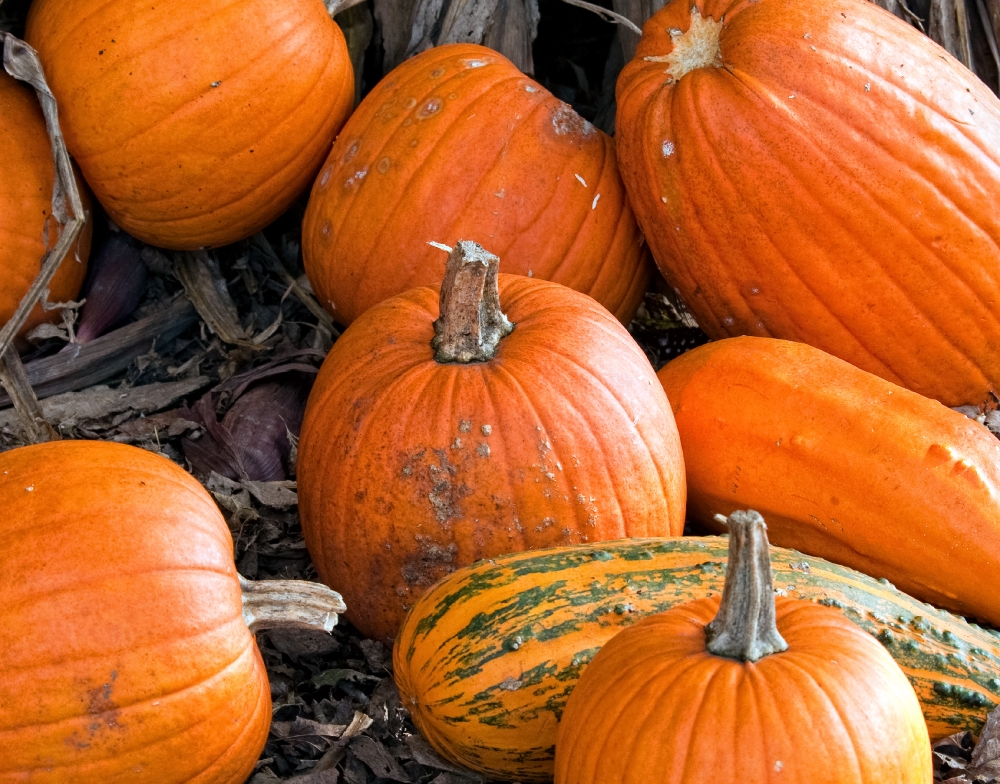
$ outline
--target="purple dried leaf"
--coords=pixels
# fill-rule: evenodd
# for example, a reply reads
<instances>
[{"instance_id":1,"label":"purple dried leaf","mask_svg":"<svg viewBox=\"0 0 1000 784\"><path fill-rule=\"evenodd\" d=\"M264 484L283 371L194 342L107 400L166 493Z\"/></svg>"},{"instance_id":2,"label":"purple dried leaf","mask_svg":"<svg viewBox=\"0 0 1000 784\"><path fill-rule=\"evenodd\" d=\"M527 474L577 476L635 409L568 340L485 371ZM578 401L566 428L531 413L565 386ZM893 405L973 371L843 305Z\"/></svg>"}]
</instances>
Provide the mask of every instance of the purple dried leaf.
<instances>
[{"instance_id":1,"label":"purple dried leaf","mask_svg":"<svg viewBox=\"0 0 1000 784\"><path fill-rule=\"evenodd\" d=\"M80 322L77 328L77 342L85 343L124 323L140 304L147 283L147 266L142 262L140 252L134 240L125 233L112 234L91 260L83 295L87 299L82 309Z\"/></svg>"}]
</instances>

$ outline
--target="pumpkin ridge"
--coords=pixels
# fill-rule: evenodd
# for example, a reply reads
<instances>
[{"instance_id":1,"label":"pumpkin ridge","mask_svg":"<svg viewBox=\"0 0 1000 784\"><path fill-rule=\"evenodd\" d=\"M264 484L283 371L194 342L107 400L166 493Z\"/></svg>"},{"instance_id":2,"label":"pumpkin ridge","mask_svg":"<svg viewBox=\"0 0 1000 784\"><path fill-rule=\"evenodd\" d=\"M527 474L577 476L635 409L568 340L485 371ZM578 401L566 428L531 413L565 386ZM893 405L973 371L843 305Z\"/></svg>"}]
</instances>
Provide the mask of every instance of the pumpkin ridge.
<instances>
[{"instance_id":1,"label":"pumpkin ridge","mask_svg":"<svg viewBox=\"0 0 1000 784\"><path fill-rule=\"evenodd\" d=\"M86 151L80 150L74 157L82 168L86 167L85 161L120 150L123 144L136 140L159 128L162 124L175 121L184 109L195 109L199 99L205 95L211 94L213 88L209 87L187 99L180 99L182 102L172 107L170 112L154 119L153 123L144 127L125 139L102 139L108 142L108 146L104 148L96 148ZM188 23L176 30L157 39L148 42L144 49L154 49L182 37L193 30L199 29L204 19L191 19ZM256 64L269 54L278 54L274 48L263 46L261 52L248 62L248 65ZM292 26L281 41L295 34L297 30ZM227 7L242 4L244 0L232 0ZM109 0L102 8L114 4L118 0ZM110 73L112 79L115 72L122 69L115 67ZM223 81L232 77L227 74L222 77ZM138 54L131 59L141 59ZM217 7L213 6L208 10L212 10ZM99 14L99 9L94 14Z\"/></svg>"},{"instance_id":2,"label":"pumpkin ridge","mask_svg":"<svg viewBox=\"0 0 1000 784\"><path fill-rule=\"evenodd\" d=\"M788 252L778 244L753 211L745 213L757 227L762 237L766 239L768 244L782 261L784 267L828 314L854 342L857 346L873 363L878 365L882 377L901 385L902 381L862 340L859 334L844 321L817 292L815 285L808 283L798 268L790 262ZM720 262L725 256L718 251L718 244L712 240L713 235L708 226L700 223L705 240L716 248L716 257L720 263L713 265L717 268L722 267L727 274L730 267ZM727 275L731 284L739 299L754 316L759 323L763 321L761 315L756 312L739 290L737 279L731 275ZM729 181L723 174L716 180L727 184L731 193L738 199L747 203L745 198ZM718 162L717 153L712 145L708 144L703 148ZM796 313L785 313L784 315L794 323L798 318ZM703 141L708 141L708 135L701 123ZM729 333L729 329L720 323L720 332ZM765 325L766 337L771 337L771 329ZM796 325L801 334L809 331ZM723 167L717 166L721 174Z\"/></svg>"},{"instance_id":3,"label":"pumpkin ridge","mask_svg":"<svg viewBox=\"0 0 1000 784\"><path fill-rule=\"evenodd\" d=\"M232 578L232 574L207 566L186 566L180 567L165 566L139 571L129 572L117 567L113 571L101 576L96 575L89 579L52 587L42 591L31 591L27 593L19 600L15 595L9 600L5 597L3 610L5 614L8 610L32 605L41 599L46 599L56 595L110 582L151 575L162 574L173 574L179 572L212 573L224 578L228 584ZM9 665L5 663L5 672Z\"/></svg>"},{"instance_id":4,"label":"pumpkin ridge","mask_svg":"<svg viewBox=\"0 0 1000 784\"><path fill-rule=\"evenodd\" d=\"M264 689L270 688L265 677L264 682L259 684L257 702L252 712L245 722L239 733L225 750L209 765L193 777L187 784L198 784L198 780L202 777L212 773L214 769L229 762L233 754L239 751L240 743L250 731L255 729L256 721L262 706L266 703L263 699ZM259 757L266 742L266 738L258 750L254 757ZM210 777L205 784L215 784ZM270 717L268 717L268 725L270 725Z\"/></svg>"},{"instance_id":5,"label":"pumpkin ridge","mask_svg":"<svg viewBox=\"0 0 1000 784\"><path fill-rule=\"evenodd\" d=\"M511 360L507 358L501 368L516 388L523 402L531 411L536 420L542 427L542 433L546 439L551 454L555 454L555 447L550 436L551 428L543 422L538 409L528 390L523 386L517 376L510 369ZM612 473L603 467L601 477L605 486L610 492L610 500L614 501L614 516L619 522L619 528L625 528L625 517L617 483L613 479ZM592 461L591 468L607 466L605 449L600 439L594 438L588 445L592 450L596 449L597 459ZM590 423L592 418L578 409L573 399L568 396L562 401L566 406L578 414L583 421ZM580 368L586 371L589 377L593 377L588 368ZM582 494L583 490L577 487L576 492ZM560 472L565 478L565 471ZM572 463L563 463L564 466ZM642 445L648 450L647 445ZM609 395L617 403L616 399Z\"/></svg>"},{"instance_id":6,"label":"pumpkin ridge","mask_svg":"<svg viewBox=\"0 0 1000 784\"><path fill-rule=\"evenodd\" d=\"M393 415L402 427L409 423L412 413L424 395L428 386L433 382L433 373L428 372L429 364L423 363L405 369L379 394L375 396L372 408L358 430L355 442L363 446L367 432L377 424L377 412L389 403L393 404L397 402L394 395L390 397L399 387L406 387L413 394L403 395L408 400L412 400L409 409L393 410ZM324 482L320 485L316 506L319 511L330 505L326 500L330 493L336 494L352 487L359 469L357 460L350 460L345 470L339 473L336 483ZM313 559L318 563L327 563L329 559L326 553L327 540L331 538L341 541L339 547L346 543L348 525L340 519L335 528L327 527L310 538L309 547L318 546L319 558ZM334 438L325 441L322 457L318 462L325 464L330 461L330 454L339 448ZM323 409L334 390L323 390L327 393L316 402L316 409ZM371 383L367 385L369 391L378 389L379 383ZM332 581L333 575L322 575L325 583ZM340 465L345 462L343 457L338 457L336 461ZM417 390L416 384L421 382L422 386Z\"/></svg>"},{"instance_id":7,"label":"pumpkin ridge","mask_svg":"<svg viewBox=\"0 0 1000 784\"><path fill-rule=\"evenodd\" d=\"M154 694L126 705L116 705L98 714L82 713L64 716L57 720L25 724L14 727L0 728L0 735L18 733L27 730L53 728L83 720L87 720L88 716L99 716L112 711L121 714L128 710L142 707L153 702L182 696L187 692L204 687L217 678L224 675L249 654L253 654L253 649L249 646L242 646L238 656L205 678L191 683L169 693ZM66 762L52 765L52 767L79 767L79 763L67 758ZM102 759L95 759L95 762L104 762L114 757L119 751L112 750L110 756ZM137 741L145 745L149 742L139 737ZM187 726L187 730L197 725L198 723Z\"/></svg>"},{"instance_id":8,"label":"pumpkin ridge","mask_svg":"<svg viewBox=\"0 0 1000 784\"><path fill-rule=\"evenodd\" d=\"M560 253L556 266L547 274L546 278L553 279L564 269L573 249L584 243L583 233L589 216L580 221L575 234L564 252ZM594 192L599 196L598 187L603 180L608 166L608 140L601 137L603 142L602 147L602 157L600 174L594 182ZM605 264L594 265L594 270L588 270L590 277L586 282L588 290L592 290L602 271L606 268ZM614 221L616 228L627 203L624 199L620 206L619 216ZM565 176L568 171L568 161L567 168L563 169L560 177ZM614 247L614 240L617 236L617 230L610 246Z\"/></svg>"},{"instance_id":9,"label":"pumpkin ridge","mask_svg":"<svg viewBox=\"0 0 1000 784\"><path fill-rule=\"evenodd\" d=\"M545 352L551 357L557 357L564 360L575 368L584 371L587 377L593 380L595 389L603 390L598 377L590 368L576 362L571 358L555 350L550 346L545 346ZM664 499L669 499L669 494L662 473L656 465L651 449L644 439L640 439L649 464L655 466L658 484ZM617 507L623 530L623 536L629 536L629 523L623 513L618 491L618 487L611 472L607 472L608 485L613 487L613 494ZM613 400L624 417L626 421L632 423L633 417L638 421L639 415L630 414L624 403L613 394L613 390L607 389L608 399ZM573 400L567 397L564 402L578 414L582 420L590 423L592 419L578 407ZM607 456L604 452L602 444L598 443L600 461L606 460ZM632 424L632 429L637 432L636 424ZM551 454L555 454L555 446L553 445ZM560 461L565 465L569 465L564 461Z\"/></svg>"},{"instance_id":10,"label":"pumpkin ridge","mask_svg":"<svg viewBox=\"0 0 1000 784\"><path fill-rule=\"evenodd\" d=\"M406 190L413 181L423 176L428 168L437 161L431 160L435 152L450 135L460 133L460 129L453 123L432 143L428 145L430 149L405 182L401 182L396 189L396 199L392 207L387 211L386 218L370 241L371 252L364 258L367 263L359 272L357 282L354 286L356 296L363 291L363 282L373 276L371 265L377 260L379 244L386 233L394 227L400 209L406 208ZM357 220L354 211L368 209L363 205L358 205L361 187L350 195L350 205L345 209L338 209L336 213L344 217L334 231L339 232L344 225L350 225L352 220ZM462 112L467 112L481 103L491 103L491 94L496 86L527 77L519 75L505 78L488 88L469 103L462 107ZM387 146L403 135L397 131L390 134L384 139L376 154L371 157L373 161L379 159ZM460 71L435 86L418 101L417 107L429 96L438 91L441 85L458 77ZM495 161L502 158L505 150L501 149L488 169L480 178L479 183L492 171ZM406 286L411 284L413 276L420 270L414 270L407 280ZM324 285L322 279L318 285ZM373 279L372 285L378 285Z\"/></svg>"},{"instance_id":11,"label":"pumpkin ridge","mask_svg":"<svg viewBox=\"0 0 1000 784\"><path fill-rule=\"evenodd\" d=\"M928 253L926 262L940 266L961 284L961 288L982 306L987 309L990 305L985 296L972 287L962 275L962 270L948 265L946 260L931 252L928 242L920 237L911 224L889 209L872 189L858 182L859 195L863 196L890 221L897 225ZM1000 253L1000 245L979 224L970 218L941 188L930 181L922 172L877 143L872 136L862 133L870 143L894 161L906 167L910 173L917 176L973 228L977 234L986 239ZM947 336L913 300L910 292L891 276L889 271L877 256L868 254L864 247L858 246L858 253L868 255L875 264L902 296L925 321L961 356L966 360L966 364L978 372L984 383L988 381L962 349ZM817 156L826 160L833 169L845 172L844 162L834 159L815 143L808 134L797 132L797 136L805 143L810 145ZM816 110L832 117L835 113L824 104L809 98L797 95L796 99L810 103ZM791 168L784 166L785 171L791 172ZM994 283L1000 285L1000 280L994 279ZM870 80L875 81L879 77L873 76ZM889 81L882 81L895 88ZM923 107L931 111L931 107ZM791 131L791 123L787 126Z\"/></svg>"}]
</instances>

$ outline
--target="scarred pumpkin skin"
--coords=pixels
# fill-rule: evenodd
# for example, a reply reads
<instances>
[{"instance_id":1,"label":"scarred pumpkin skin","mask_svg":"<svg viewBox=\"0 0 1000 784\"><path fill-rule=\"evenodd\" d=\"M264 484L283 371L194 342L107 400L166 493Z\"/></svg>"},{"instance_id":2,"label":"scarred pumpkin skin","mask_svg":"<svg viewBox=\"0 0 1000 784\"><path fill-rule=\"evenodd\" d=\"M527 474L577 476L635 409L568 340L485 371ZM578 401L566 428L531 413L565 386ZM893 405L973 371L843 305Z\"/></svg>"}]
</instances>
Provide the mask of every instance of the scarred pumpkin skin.
<instances>
[{"instance_id":1,"label":"scarred pumpkin skin","mask_svg":"<svg viewBox=\"0 0 1000 784\"><path fill-rule=\"evenodd\" d=\"M38 50L52 90L58 101L66 143L98 199L118 225L146 243L181 250L222 245L251 235L278 217L311 181L353 105L354 79L345 39L320 0L209 0L197 3L152 3L135 0L38 0L31 5L25 39Z\"/></svg>"},{"instance_id":2,"label":"scarred pumpkin skin","mask_svg":"<svg viewBox=\"0 0 1000 784\"><path fill-rule=\"evenodd\" d=\"M721 530L713 515L749 507L766 516L771 542L839 563L891 582L912 596L995 625L1000 624L1000 443L987 429L967 417L804 344L745 336L704 345L667 364L658 374L673 408L686 460L690 519L714 530Z\"/></svg>"},{"instance_id":3,"label":"scarred pumpkin skin","mask_svg":"<svg viewBox=\"0 0 1000 784\"><path fill-rule=\"evenodd\" d=\"M612 638L596 655L571 695L558 730L554 784L741 784L931 784L933 777L930 747L917 700L907 680L881 645L833 609L793 599L777 598L777 627L790 648L750 664L711 654L706 649L705 625L714 618L720 603L717 597L697 601L643 620Z\"/></svg>"},{"instance_id":4,"label":"scarred pumpkin skin","mask_svg":"<svg viewBox=\"0 0 1000 784\"><path fill-rule=\"evenodd\" d=\"M31 88L19 83L0 69L0 145L4 153L0 154L0 326L10 319L40 270L42 258L47 248L45 238L47 223L49 247L53 247L58 239L58 226L51 216L54 173L53 155L41 109ZM88 212L87 221L74 248L64 260L49 286L48 302L63 302L75 299L84 280L90 248L92 225L89 214L90 205L87 193L78 178L84 209ZM22 336L44 321L58 319L59 311L46 312L37 304L20 331Z\"/></svg>"},{"instance_id":5,"label":"scarred pumpkin skin","mask_svg":"<svg viewBox=\"0 0 1000 784\"><path fill-rule=\"evenodd\" d=\"M994 208L1000 188L1000 103L986 85L920 32L869 2L778 0L673 0L647 22L635 59L623 70L618 83L617 147L628 194L660 268L713 339L746 334L802 341L818 347L872 373L950 405L980 404L1000 382L1000 297L1000 213ZM719 64L691 70L675 81L671 30L708 34L722 21Z\"/></svg>"},{"instance_id":6,"label":"scarred pumpkin skin","mask_svg":"<svg viewBox=\"0 0 1000 784\"><path fill-rule=\"evenodd\" d=\"M233 560L231 535L214 501L191 476L168 460L133 447L109 443L65 441L17 449L0 455L0 532L4 544L0 552L0 621L6 631L0 642L0 782L99 784L242 784L251 772L266 740L271 716L270 694L263 662L242 616L241 590Z\"/></svg>"},{"instance_id":7,"label":"scarred pumpkin skin","mask_svg":"<svg viewBox=\"0 0 1000 784\"><path fill-rule=\"evenodd\" d=\"M365 635L391 642L409 606L439 578L472 561L515 551L633 536L678 535L683 529L685 500L683 461L668 404L641 349L612 315L587 297L553 283L500 274L500 305L516 327L500 343L493 360L468 364L438 363L430 346L438 313L438 291L428 288L414 289L368 310L338 340L322 366L309 400L299 442L299 497L304 537L322 580L344 595L350 621Z\"/></svg>"},{"instance_id":8,"label":"scarred pumpkin skin","mask_svg":"<svg viewBox=\"0 0 1000 784\"><path fill-rule=\"evenodd\" d=\"M446 255L427 242L452 245L461 238L474 237L502 259L501 271L555 281L594 297L626 324L633 316L648 285L653 267L620 179L613 141L495 51L471 43L439 46L410 59L389 73L362 103L345 126L314 185L303 226L303 250L306 272L322 304L340 323L349 324L378 302L416 286L437 285L443 278Z\"/></svg>"}]
</instances>

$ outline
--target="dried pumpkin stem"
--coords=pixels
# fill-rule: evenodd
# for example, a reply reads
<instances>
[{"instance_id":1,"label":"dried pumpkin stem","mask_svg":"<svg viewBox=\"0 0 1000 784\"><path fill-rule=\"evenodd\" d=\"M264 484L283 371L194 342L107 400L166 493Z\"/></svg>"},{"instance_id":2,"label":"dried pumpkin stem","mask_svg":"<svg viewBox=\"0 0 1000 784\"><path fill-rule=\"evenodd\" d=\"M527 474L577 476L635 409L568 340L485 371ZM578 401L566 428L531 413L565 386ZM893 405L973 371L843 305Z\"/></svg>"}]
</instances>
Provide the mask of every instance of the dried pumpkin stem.
<instances>
[{"instance_id":1,"label":"dried pumpkin stem","mask_svg":"<svg viewBox=\"0 0 1000 784\"><path fill-rule=\"evenodd\" d=\"M501 340L515 328L500 308L498 281L499 259L474 242L459 240L449 256L440 294L440 316L434 323L435 335L431 344L435 351L435 360L442 363L460 363L483 362L492 359Z\"/></svg>"},{"instance_id":2,"label":"dried pumpkin stem","mask_svg":"<svg viewBox=\"0 0 1000 784\"><path fill-rule=\"evenodd\" d=\"M338 614L346 612L346 606L340 594L321 584L307 581L250 581L240 576L243 601L243 618L251 632L282 628L311 629L329 632L338 624Z\"/></svg>"},{"instance_id":3,"label":"dried pumpkin stem","mask_svg":"<svg viewBox=\"0 0 1000 784\"><path fill-rule=\"evenodd\" d=\"M789 649L787 644L777 630L774 592L765 522L759 513L751 511L735 511L728 517L729 537L729 552L726 578L719 613L706 627L707 648L712 654L742 661L757 662L760 658Z\"/></svg>"}]
</instances>

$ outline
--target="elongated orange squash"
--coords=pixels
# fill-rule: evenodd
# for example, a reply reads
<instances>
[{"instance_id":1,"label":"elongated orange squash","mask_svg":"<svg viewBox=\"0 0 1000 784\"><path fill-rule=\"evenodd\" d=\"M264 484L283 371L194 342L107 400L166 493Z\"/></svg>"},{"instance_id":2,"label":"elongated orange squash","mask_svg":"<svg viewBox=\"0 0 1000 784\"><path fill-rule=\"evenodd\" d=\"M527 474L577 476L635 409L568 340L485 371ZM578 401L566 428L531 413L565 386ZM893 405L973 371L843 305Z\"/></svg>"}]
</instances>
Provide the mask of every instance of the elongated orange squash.
<instances>
[{"instance_id":1,"label":"elongated orange squash","mask_svg":"<svg viewBox=\"0 0 1000 784\"><path fill-rule=\"evenodd\" d=\"M394 652L395 676L403 701L421 732L445 757L496 778L526 782L551 780L557 724L567 700L584 668L607 640L643 617L721 593L728 554L727 538L715 536L626 540L524 553L480 562L449 575L415 603L398 635ZM771 547L772 570L779 594L832 606L882 642L909 679L918 696L932 738L982 726L988 708L1000 701L1000 636L905 595L891 585L846 568L787 549Z\"/></svg>"},{"instance_id":2,"label":"elongated orange squash","mask_svg":"<svg viewBox=\"0 0 1000 784\"><path fill-rule=\"evenodd\" d=\"M871 372L950 405L979 404L1000 385L1000 298L995 295L1000 282L1000 102L985 84L926 36L872 3L859 0L672 0L647 22L635 57L622 72L617 85L617 148L623 178L639 222L665 276L676 286L705 331L713 338L750 334L808 342Z\"/></svg>"},{"instance_id":3,"label":"elongated orange squash","mask_svg":"<svg viewBox=\"0 0 1000 784\"><path fill-rule=\"evenodd\" d=\"M658 374L675 414L688 470L689 519L719 531L713 515L750 507L766 518L772 543L806 552L889 580L915 597L995 625L1000 624L1000 443L988 430L965 416L806 345L773 339L744 337L706 344L667 364Z\"/></svg>"}]
</instances>

